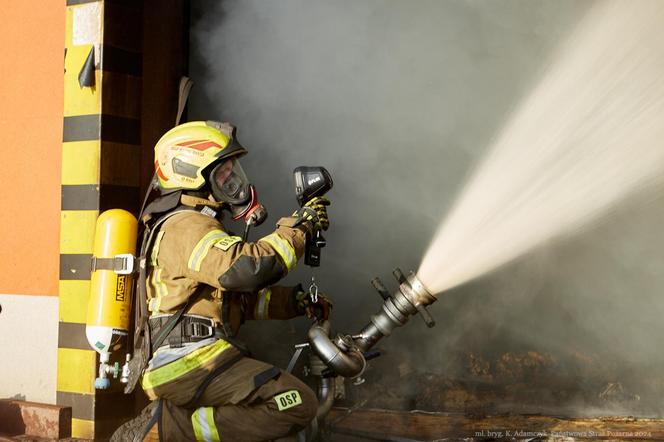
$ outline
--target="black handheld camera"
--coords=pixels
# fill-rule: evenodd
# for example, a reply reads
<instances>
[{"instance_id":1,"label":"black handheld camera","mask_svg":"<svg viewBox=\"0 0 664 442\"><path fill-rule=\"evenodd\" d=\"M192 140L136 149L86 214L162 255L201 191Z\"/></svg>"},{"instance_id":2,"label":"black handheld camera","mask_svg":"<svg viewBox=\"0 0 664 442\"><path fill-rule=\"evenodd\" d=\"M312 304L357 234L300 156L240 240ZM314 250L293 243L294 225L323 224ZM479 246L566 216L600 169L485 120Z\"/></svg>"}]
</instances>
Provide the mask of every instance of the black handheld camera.
<instances>
[{"instance_id":1,"label":"black handheld camera","mask_svg":"<svg viewBox=\"0 0 664 442\"><path fill-rule=\"evenodd\" d=\"M329 172L323 167L300 166L294 170L295 190L296 196L298 203L301 207L307 202L316 197L321 197L333 187L333 181ZM312 267L320 267L321 249L326 245L326 241L319 228L314 233L311 238L307 238L307 243L305 253L305 264Z\"/></svg>"}]
</instances>

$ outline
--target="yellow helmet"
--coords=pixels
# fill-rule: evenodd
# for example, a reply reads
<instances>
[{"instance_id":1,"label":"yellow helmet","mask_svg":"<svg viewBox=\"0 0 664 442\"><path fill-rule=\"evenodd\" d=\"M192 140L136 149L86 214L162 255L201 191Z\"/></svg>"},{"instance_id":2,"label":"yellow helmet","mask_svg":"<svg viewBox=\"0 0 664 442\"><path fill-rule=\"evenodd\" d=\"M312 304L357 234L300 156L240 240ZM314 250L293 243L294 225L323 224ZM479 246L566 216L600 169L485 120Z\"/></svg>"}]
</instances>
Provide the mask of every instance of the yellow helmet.
<instances>
[{"instance_id":1,"label":"yellow helmet","mask_svg":"<svg viewBox=\"0 0 664 442\"><path fill-rule=\"evenodd\" d=\"M155 167L160 188L167 193L177 190L196 190L202 188L207 182L203 172L212 165L229 158L242 156L248 152L234 138L235 128L230 124L211 121L197 121L178 125L164 134L155 146Z\"/></svg>"}]
</instances>

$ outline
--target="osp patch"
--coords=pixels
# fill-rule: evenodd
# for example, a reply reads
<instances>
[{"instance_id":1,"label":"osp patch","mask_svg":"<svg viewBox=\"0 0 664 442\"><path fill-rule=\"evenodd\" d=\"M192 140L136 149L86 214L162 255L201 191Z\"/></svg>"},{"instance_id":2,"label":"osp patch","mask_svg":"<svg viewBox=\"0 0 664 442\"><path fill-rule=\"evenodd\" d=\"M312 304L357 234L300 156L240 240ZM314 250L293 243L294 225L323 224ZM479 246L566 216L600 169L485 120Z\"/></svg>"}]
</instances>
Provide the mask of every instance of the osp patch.
<instances>
[{"instance_id":1,"label":"osp patch","mask_svg":"<svg viewBox=\"0 0 664 442\"><path fill-rule=\"evenodd\" d=\"M297 390L291 390L284 393L274 396L279 412L296 406L302 404L302 400L300 395Z\"/></svg>"}]
</instances>

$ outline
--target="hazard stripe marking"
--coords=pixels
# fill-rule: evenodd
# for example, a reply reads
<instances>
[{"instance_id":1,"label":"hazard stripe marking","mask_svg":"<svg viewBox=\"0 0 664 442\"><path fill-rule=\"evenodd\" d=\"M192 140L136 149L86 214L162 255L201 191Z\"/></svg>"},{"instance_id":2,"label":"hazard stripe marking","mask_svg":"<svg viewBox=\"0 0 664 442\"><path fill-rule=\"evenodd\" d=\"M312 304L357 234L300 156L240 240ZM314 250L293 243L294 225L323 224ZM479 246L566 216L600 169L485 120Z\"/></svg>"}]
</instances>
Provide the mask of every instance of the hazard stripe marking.
<instances>
[{"instance_id":1,"label":"hazard stripe marking","mask_svg":"<svg viewBox=\"0 0 664 442\"><path fill-rule=\"evenodd\" d=\"M60 280L89 280L91 275L90 271L92 254L60 254Z\"/></svg>"},{"instance_id":2,"label":"hazard stripe marking","mask_svg":"<svg viewBox=\"0 0 664 442\"><path fill-rule=\"evenodd\" d=\"M85 324L87 316L87 306L89 298L90 286L90 281L86 280L61 280L59 283L59 321L71 323L76 323Z\"/></svg>"},{"instance_id":3,"label":"hazard stripe marking","mask_svg":"<svg viewBox=\"0 0 664 442\"><path fill-rule=\"evenodd\" d=\"M63 142L70 142L102 139L108 141L127 144L141 145L141 121L137 118L132 118L102 114L88 115L70 116L64 117L63 130Z\"/></svg>"},{"instance_id":4,"label":"hazard stripe marking","mask_svg":"<svg viewBox=\"0 0 664 442\"><path fill-rule=\"evenodd\" d=\"M57 391L62 392L82 394L94 394L94 380L97 375L96 368L96 352L91 349L80 349L58 348L57 378ZM58 405L63 405L59 401Z\"/></svg>"},{"instance_id":5,"label":"hazard stripe marking","mask_svg":"<svg viewBox=\"0 0 664 442\"><path fill-rule=\"evenodd\" d=\"M100 141L96 140L90 141L62 143L62 174L61 185L81 185L99 182L100 176L99 163L100 165Z\"/></svg>"},{"instance_id":6,"label":"hazard stripe marking","mask_svg":"<svg viewBox=\"0 0 664 442\"><path fill-rule=\"evenodd\" d=\"M59 285L60 295L56 389L56 402L60 405L72 407L72 437L95 439L95 400L94 380L97 374L97 353L88 346L85 334L85 323L90 284L90 262L94 228L92 219L96 217L99 206L99 193L102 114L102 87L103 73L99 70L101 54L99 50L94 51L95 58L94 87L81 87L78 80L79 71L93 48L99 48L103 25L103 2L96 0L66 0L67 7L65 36L64 91L61 199L60 258Z\"/></svg>"},{"instance_id":7,"label":"hazard stripe marking","mask_svg":"<svg viewBox=\"0 0 664 442\"><path fill-rule=\"evenodd\" d=\"M101 71L98 70L94 71L94 80L96 87L81 87L78 78L81 68L86 61L93 47L92 43L80 46L74 46L67 48L67 52L65 57L64 90L64 118L86 115L97 115L101 113L101 89L100 86L102 78Z\"/></svg>"},{"instance_id":8,"label":"hazard stripe marking","mask_svg":"<svg viewBox=\"0 0 664 442\"><path fill-rule=\"evenodd\" d=\"M66 0L64 98L61 193L61 203L58 359L56 399L58 404L72 407L72 436L85 439L107 439L115 428L126 419L133 408L133 397L122 394L120 385L108 391L95 391L94 384L98 367L98 355L88 344L85 332L90 285L90 261L94 238L94 225L99 212L112 208L122 208L136 213L140 204L141 106L142 47L140 34L143 3L130 0ZM94 87L81 87L77 75L94 50Z\"/></svg>"},{"instance_id":9,"label":"hazard stripe marking","mask_svg":"<svg viewBox=\"0 0 664 442\"><path fill-rule=\"evenodd\" d=\"M58 330L58 347L61 348L85 350L92 350L87 340L86 333L86 323L78 323L60 322Z\"/></svg>"},{"instance_id":10,"label":"hazard stripe marking","mask_svg":"<svg viewBox=\"0 0 664 442\"><path fill-rule=\"evenodd\" d=\"M92 253L98 212L90 210L79 211L71 210L63 210L61 214L60 253L67 254L77 254Z\"/></svg>"},{"instance_id":11,"label":"hazard stripe marking","mask_svg":"<svg viewBox=\"0 0 664 442\"><path fill-rule=\"evenodd\" d=\"M63 185L61 188L61 210L90 210L92 211L99 210L99 192L100 186L97 184L89 184L85 185Z\"/></svg>"},{"instance_id":12,"label":"hazard stripe marking","mask_svg":"<svg viewBox=\"0 0 664 442\"><path fill-rule=\"evenodd\" d=\"M106 184L91 184L87 185L63 185L61 189L61 210L83 211L84 210L97 210L101 213L105 210L115 208L119 208L127 210L131 212L137 212L140 200L139 196L140 190L138 186L126 186Z\"/></svg>"},{"instance_id":13,"label":"hazard stripe marking","mask_svg":"<svg viewBox=\"0 0 664 442\"><path fill-rule=\"evenodd\" d=\"M90 115L84 115L63 117L63 141L68 142L92 140L96 140L100 139L100 126L101 119L99 114L94 114Z\"/></svg>"},{"instance_id":14,"label":"hazard stripe marking","mask_svg":"<svg viewBox=\"0 0 664 442\"><path fill-rule=\"evenodd\" d=\"M65 406L72 406L72 417L77 419L94 420L94 412L95 398L94 394L84 394L61 391L56 391L56 401L58 405Z\"/></svg>"},{"instance_id":15,"label":"hazard stripe marking","mask_svg":"<svg viewBox=\"0 0 664 442\"><path fill-rule=\"evenodd\" d=\"M72 418L71 423L72 437L90 440L94 439L94 431L95 427L94 425L94 421L90 420Z\"/></svg>"}]
</instances>

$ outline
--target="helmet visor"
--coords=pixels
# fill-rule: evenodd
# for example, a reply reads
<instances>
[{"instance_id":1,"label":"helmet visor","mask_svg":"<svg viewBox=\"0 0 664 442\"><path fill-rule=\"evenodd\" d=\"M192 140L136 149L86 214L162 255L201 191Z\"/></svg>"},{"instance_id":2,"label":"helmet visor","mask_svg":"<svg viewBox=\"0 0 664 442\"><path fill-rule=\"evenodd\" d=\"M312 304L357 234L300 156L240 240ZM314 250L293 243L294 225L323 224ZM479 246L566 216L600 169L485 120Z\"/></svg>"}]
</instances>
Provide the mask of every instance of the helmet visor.
<instances>
[{"instance_id":1,"label":"helmet visor","mask_svg":"<svg viewBox=\"0 0 664 442\"><path fill-rule=\"evenodd\" d=\"M237 205L248 202L251 198L252 193L250 187L250 183L245 173L237 159L228 159L212 169L209 179L213 196L217 201Z\"/></svg>"}]
</instances>

